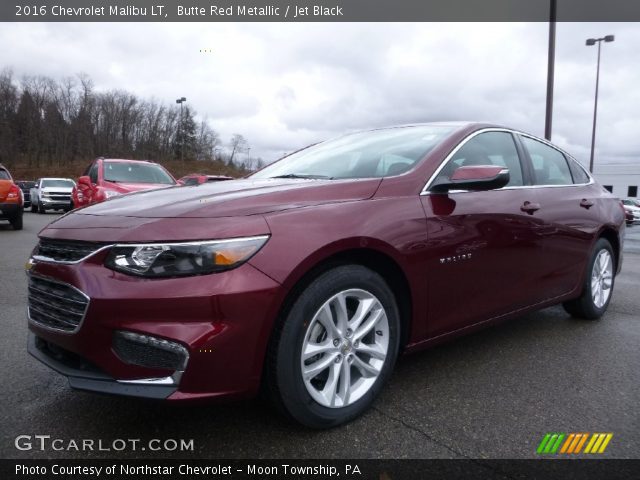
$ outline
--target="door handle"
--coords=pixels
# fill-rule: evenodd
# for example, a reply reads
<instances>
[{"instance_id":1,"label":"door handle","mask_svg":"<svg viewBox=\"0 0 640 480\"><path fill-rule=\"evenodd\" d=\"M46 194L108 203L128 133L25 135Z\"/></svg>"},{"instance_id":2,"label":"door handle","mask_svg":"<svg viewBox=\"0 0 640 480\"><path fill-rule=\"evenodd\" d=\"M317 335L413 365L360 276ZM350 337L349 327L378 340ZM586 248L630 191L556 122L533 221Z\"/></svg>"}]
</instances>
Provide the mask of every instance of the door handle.
<instances>
[{"instance_id":1,"label":"door handle","mask_svg":"<svg viewBox=\"0 0 640 480\"><path fill-rule=\"evenodd\" d=\"M525 201L523 205L521 207L521 211L525 212L531 215L536 211L540 209L540 204L527 201Z\"/></svg>"},{"instance_id":2,"label":"door handle","mask_svg":"<svg viewBox=\"0 0 640 480\"><path fill-rule=\"evenodd\" d=\"M588 209L594 205L594 202L591 200L586 199L582 199L580 203L580 206L584 208Z\"/></svg>"}]
</instances>

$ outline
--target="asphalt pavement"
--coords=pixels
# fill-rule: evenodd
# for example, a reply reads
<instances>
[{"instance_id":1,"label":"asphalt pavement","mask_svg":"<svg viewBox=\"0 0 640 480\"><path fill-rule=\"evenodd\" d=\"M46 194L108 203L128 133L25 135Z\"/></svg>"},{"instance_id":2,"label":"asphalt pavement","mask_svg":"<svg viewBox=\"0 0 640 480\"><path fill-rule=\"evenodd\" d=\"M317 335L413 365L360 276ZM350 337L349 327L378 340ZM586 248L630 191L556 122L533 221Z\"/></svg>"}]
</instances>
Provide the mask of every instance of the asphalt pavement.
<instances>
[{"instance_id":1,"label":"asphalt pavement","mask_svg":"<svg viewBox=\"0 0 640 480\"><path fill-rule=\"evenodd\" d=\"M560 307L549 308L401 359L390 382L371 410L353 423L328 431L311 431L282 420L268 405L259 399L243 402L182 407L128 398L104 396L70 390L65 379L33 359L27 354L26 279L23 268L41 228L57 216L52 213L44 215L25 213L25 230L17 232L0 222L0 350L3 377L0 416L0 457L5 458L289 458L536 458L536 448L546 432L610 432L614 435L603 457L614 458L640 458L640 225L628 229L622 275L618 277L609 310L600 321L582 321L571 319ZM116 439L141 439L143 446L151 439L193 440L193 451L155 451L128 448L122 451L39 450L37 443L29 450L18 450L14 444L18 435L44 435L63 440L58 446L89 438L110 448Z\"/></svg>"}]
</instances>

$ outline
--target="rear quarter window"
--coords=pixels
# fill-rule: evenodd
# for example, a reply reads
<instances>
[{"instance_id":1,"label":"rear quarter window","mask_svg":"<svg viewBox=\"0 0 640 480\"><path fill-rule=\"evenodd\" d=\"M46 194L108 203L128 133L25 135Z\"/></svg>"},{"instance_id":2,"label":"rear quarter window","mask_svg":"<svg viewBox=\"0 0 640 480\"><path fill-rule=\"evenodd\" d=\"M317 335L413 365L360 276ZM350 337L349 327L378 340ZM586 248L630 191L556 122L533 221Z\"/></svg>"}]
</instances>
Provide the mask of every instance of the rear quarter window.
<instances>
[{"instance_id":1,"label":"rear quarter window","mask_svg":"<svg viewBox=\"0 0 640 480\"><path fill-rule=\"evenodd\" d=\"M585 184L590 182L590 178L582 166L581 166L572 158L567 159L573 178L574 184Z\"/></svg>"},{"instance_id":2,"label":"rear quarter window","mask_svg":"<svg viewBox=\"0 0 640 480\"><path fill-rule=\"evenodd\" d=\"M570 185L574 183L569 166L565 157L560 151L541 142L528 137L521 136L521 139L530 156L534 175L534 183L537 185Z\"/></svg>"}]
</instances>

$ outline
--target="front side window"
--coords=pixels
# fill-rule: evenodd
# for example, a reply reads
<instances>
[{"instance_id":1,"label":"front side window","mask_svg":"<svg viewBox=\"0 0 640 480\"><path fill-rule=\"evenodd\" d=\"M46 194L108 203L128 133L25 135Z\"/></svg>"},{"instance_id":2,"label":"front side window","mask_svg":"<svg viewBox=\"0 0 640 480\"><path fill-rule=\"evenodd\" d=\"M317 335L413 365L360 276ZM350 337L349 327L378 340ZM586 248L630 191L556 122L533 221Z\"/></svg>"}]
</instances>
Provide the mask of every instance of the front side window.
<instances>
[{"instance_id":1,"label":"front side window","mask_svg":"<svg viewBox=\"0 0 640 480\"><path fill-rule=\"evenodd\" d=\"M638 187L636 186L628 186L628 192L627 196L630 197L637 197L638 189Z\"/></svg>"},{"instance_id":2,"label":"front side window","mask_svg":"<svg viewBox=\"0 0 640 480\"><path fill-rule=\"evenodd\" d=\"M532 163L534 178L535 185L572 185L573 181L567 161L563 154L559 151L539 141L523 136L521 138L525 147L528 151Z\"/></svg>"},{"instance_id":3,"label":"front side window","mask_svg":"<svg viewBox=\"0 0 640 480\"><path fill-rule=\"evenodd\" d=\"M158 165L150 163L118 162L112 162L104 161L104 180L109 182L132 183L163 184L172 185L176 182Z\"/></svg>"},{"instance_id":4,"label":"front side window","mask_svg":"<svg viewBox=\"0 0 640 480\"><path fill-rule=\"evenodd\" d=\"M452 127L424 125L417 126L375 130L347 135L315 145L295 153L253 174L250 178L259 179L284 177L293 178L360 178L394 176L404 173L414 167L426 154L451 133Z\"/></svg>"},{"instance_id":5,"label":"front side window","mask_svg":"<svg viewBox=\"0 0 640 480\"><path fill-rule=\"evenodd\" d=\"M96 184L98 181L98 164L96 161L90 168L88 172L88 175L90 178L91 183Z\"/></svg>"},{"instance_id":6,"label":"front side window","mask_svg":"<svg viewBox=\"0 0 640 480\"><path fill-rule=\"evenodd\" d=\"M523 186L523 180L522 169L512 134L508 132L486 132L475 136L469 140L459 149L455 153L437 176L435 182L448 180L456 169L463 166L483 165L505 166L509 171L511 177L507 186Z\"/></svg>"}]
</instances>

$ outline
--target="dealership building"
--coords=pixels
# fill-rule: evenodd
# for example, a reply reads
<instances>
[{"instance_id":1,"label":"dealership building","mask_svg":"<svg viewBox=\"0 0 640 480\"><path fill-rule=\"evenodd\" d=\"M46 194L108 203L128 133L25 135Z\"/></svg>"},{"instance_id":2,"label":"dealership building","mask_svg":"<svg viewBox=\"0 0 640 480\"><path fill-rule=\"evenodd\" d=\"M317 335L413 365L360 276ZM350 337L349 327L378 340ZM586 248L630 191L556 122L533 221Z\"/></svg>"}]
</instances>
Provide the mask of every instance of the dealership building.
<instances>
[{"instance_id":1,"label":"dealership building","mask_svg":"<svg viewBox=\"0 0 640 480\"><path fill-rule=\"evenodd\" d=\"M620 198L639 198L638 189L640 186L640 162L631 164L607 164L595 165L594 172L594 177L608 190Z\"/></svg>"}]
</instances>

